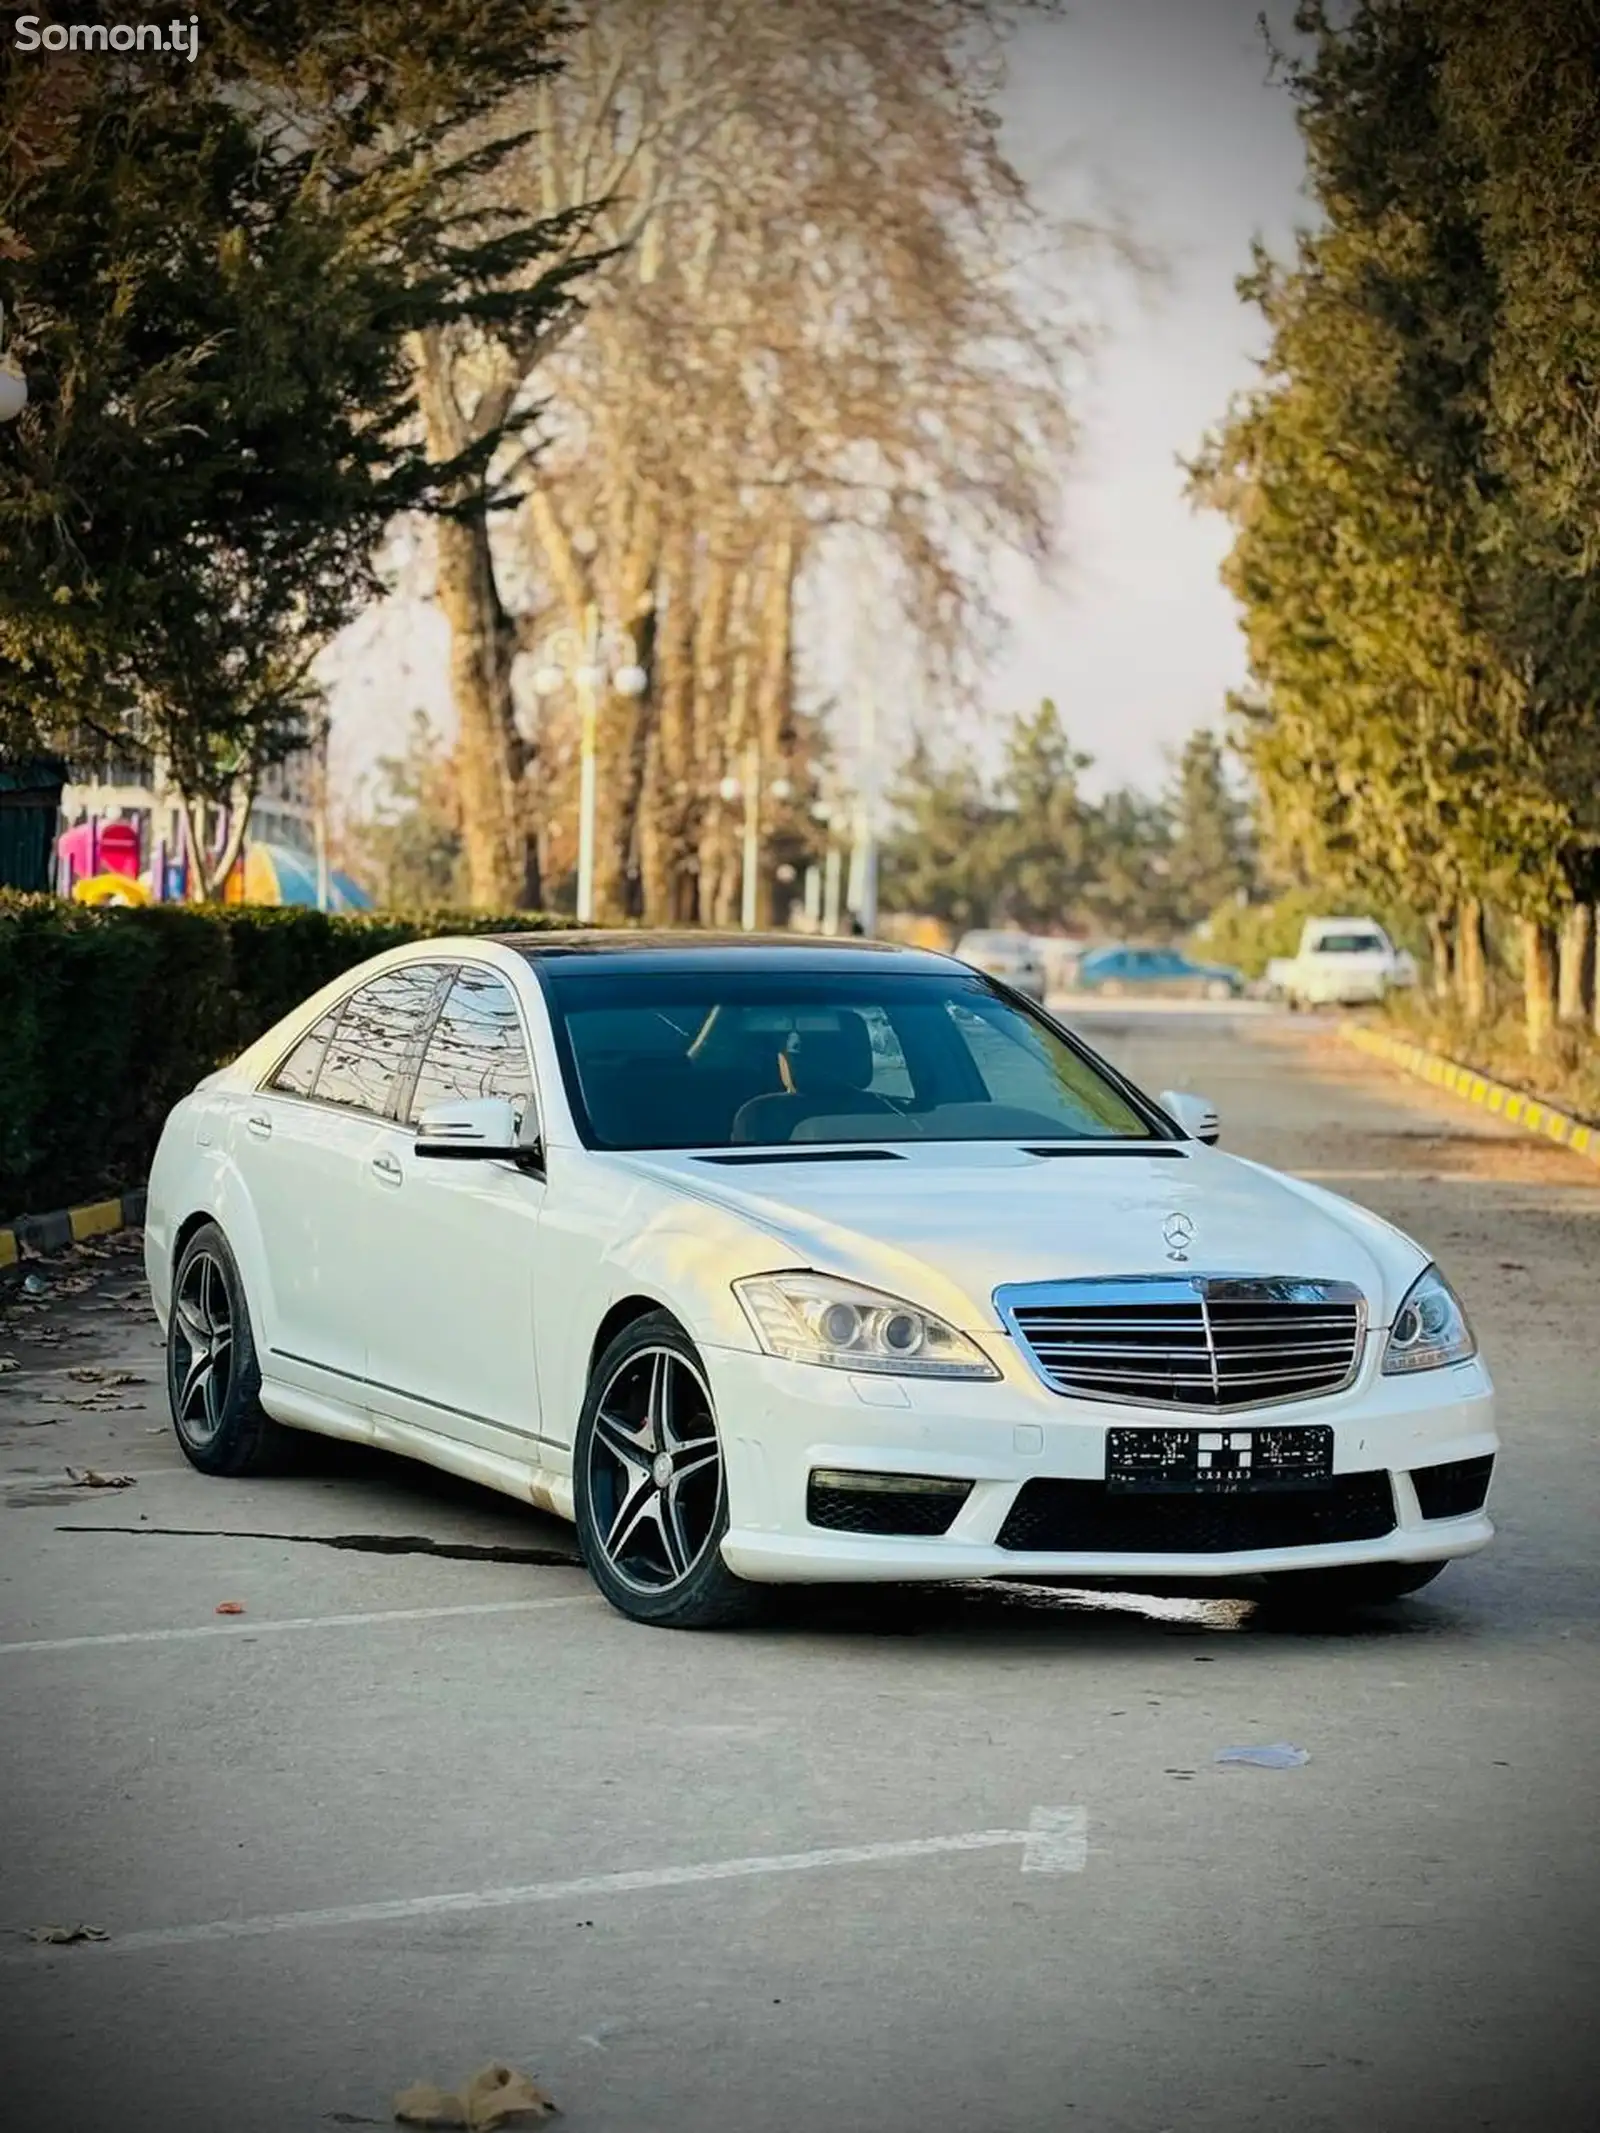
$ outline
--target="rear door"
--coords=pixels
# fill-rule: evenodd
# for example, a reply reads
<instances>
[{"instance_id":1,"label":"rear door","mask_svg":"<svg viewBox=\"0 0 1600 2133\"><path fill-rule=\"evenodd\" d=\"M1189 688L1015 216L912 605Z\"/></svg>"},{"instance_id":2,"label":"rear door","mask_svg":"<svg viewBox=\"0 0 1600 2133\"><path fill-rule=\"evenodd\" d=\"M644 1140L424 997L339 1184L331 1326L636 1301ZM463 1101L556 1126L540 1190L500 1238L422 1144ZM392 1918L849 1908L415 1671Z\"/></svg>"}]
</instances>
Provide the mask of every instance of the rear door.
<instances>
[{"instance_id":1,"label":"rear door","mask_svg":"<svg viewBox=\"0 0 1600 2133\"><path fill-rule=\"evenodd\" d=\"M386 1137L391 1163L367 1176L374 1275L383 1298L369 1354L370 1399L382 1414L520 1462L537 1464L540 1416L533 1336L537 1225L544 1199L544 1181L509 1162L441 1162L417 1158L414 1133L423 1110L436 1103L490 1096L507 1097L524 1120L538 1108L523 1009L504 975L490 967L465 963L453 972L405 1099L404 1116Z\"/></svg>"},{"instance_id":2,"label":"rear door","mask_svg":"<svg viewBox=\"0 0 1600 2133\"><path fill-rule=\"evenodd\" d=\"M266 1374L341 1401L363 1402L369 1331L383 1300L372 1282L378 1208L367 1181L387 1155L394 1127L388 1117L421 1039L445 972L436 963L415 962L396 966L355 989L236 1110L231 1137L234 1157L258 1223L263 1274L260 1330Z\"/></svg>"}]
</instances>

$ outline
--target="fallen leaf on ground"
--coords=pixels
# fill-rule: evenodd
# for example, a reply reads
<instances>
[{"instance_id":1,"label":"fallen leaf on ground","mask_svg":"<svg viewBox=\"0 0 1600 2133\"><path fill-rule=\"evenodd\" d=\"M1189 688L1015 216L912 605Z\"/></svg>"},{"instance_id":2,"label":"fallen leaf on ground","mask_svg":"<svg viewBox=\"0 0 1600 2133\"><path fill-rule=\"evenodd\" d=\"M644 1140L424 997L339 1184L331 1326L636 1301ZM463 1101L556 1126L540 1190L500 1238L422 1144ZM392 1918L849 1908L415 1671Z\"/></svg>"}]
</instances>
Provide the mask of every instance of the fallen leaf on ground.
<instances>
[{"instance_id":1,"label":"fallen leaf on ground","mask_svg":"<svg viewBox=\"0 0 1600 2133\"><path fill-rule=\"evenodd\" d=\"M469 2128L472 2133L491 2133L502 2126L559 2115L557 2105L525 2074L499 2063L490 2063L471 2078L462 2094L447 2092L430 2083L419 2083L396 2098L395 2117L401 2123L435 2127Z\"/></svg>"},{"instance_id":2,"label":"fallen leaf on ground","mask_svg":"<svg viewBox=\"0 0 1600 2133\"><path fill-rule=\"evenodd\" d=\"M556 2104L529 2077L519 2071L497 2063L481 2069L468 2084L464 2097L467 2125L477 2133L526 2119L540 2119L559 2114Z\"/></svg>"},{"instance_id":3,"label":"fallen leaf on ground","mask_svg":"<svg viewBox=\"0 0 1600 2133\"><path fill-rule=\"evenodd\" d=\"M102 1928L85 1924L67 1926L46 1925L30 1929L27 1937L36 1944L64 1945L82 1942L105 1942L111 1936Z\"/></svg>"},{"instance_id":4,"label":"fallen leaf on ground","mask_svg":"<svg viewBox=\"0 0 1600 2133\"><path fill-rule=\"evenodd\" d=\"M395 2098L394 2115L397 2122L419 2126L463 2128L469 2125L461 2098L428 2083L418 2083Z\"/></svg>"},{"instance_id":5,"label":"fallen leaf on ground","mask_svg":"<svg viewBox=\"0 0 1600 2133\"><path fill-rule=\"evenodd\" d=\"M121 1489L135 1485L135 1477L127 1474L109 1474L86 1468L82 1469L67 1467L68 1482L75 1487Z\"/></svg>"},{"instance_id":6,"label":"fallen leaf on ground","mask_svg":"<svg viewBox=\"0 0 1600 2133\"><path fill-rule=\"evenodd\" d=\"M226 1600L216 1605L215 1612L220 1615L234 1616L243 1615L246 1611L245 1603L234 1600Z\"/></svg>"}]
</instances>

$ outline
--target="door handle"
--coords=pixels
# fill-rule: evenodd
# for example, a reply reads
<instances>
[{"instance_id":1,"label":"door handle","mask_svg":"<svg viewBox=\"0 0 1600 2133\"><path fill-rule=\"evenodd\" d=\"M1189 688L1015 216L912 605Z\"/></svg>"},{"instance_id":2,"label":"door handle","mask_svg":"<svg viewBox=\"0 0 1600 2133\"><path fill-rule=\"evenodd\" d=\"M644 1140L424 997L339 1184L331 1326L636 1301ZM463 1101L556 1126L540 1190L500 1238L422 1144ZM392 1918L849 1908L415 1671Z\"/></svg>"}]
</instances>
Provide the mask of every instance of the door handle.
<instances>
[{"instance_id":1,"label":"door handle","mask_svg":"<svg viewBox=\"0 0 1600 2133\"><path fill-rule=\"evenodd\" d=\"M402 1182L403 1174L400 1163L390 1155L378 1155L371 1159L371 1168L381 1181L388 1185L397 1186Z\"/></svg>"},{"instance_id":2,"label":"door handle","mask_svg":"<svg viewBox=\"0 0 1600 2133\"><path fill-rule=\"evenodd\" d=\"M271 1137L272 1129L272 1122L269 1114L248 1114L246 1121L247 1130L253 1137L264 1140Z\"/></svg>"}]
</instances>

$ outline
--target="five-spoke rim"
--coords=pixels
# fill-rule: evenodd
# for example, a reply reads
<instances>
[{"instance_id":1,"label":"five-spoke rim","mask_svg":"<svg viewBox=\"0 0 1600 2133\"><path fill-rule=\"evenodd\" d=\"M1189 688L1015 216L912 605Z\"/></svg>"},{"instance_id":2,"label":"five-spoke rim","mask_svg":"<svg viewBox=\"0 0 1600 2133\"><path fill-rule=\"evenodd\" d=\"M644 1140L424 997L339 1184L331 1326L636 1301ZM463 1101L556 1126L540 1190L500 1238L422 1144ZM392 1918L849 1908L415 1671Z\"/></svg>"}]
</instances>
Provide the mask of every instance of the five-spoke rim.
<instances>
[{"instance_id":1,"label":"five-spoke rim","mask_svg":"<svg viewBox=\"0 0 1600 2133\"><path fill-rule=\"evenodd\" d=\"M178 1427L190 1441L201 1445L212 1440L226 1415L234 1372L235 1342L230 1291L222 1264L211 1252L201 1250L188 1261L174 1301L171 1329L173 1407Z\"/></svg>"},{"instance_id":2,"label":"five-spoke rim","mask_svg":"<svg viewBox=\"0 0 1600 2133\"><path fill-rule=\"evenodd\" d=\"M596 1541L614 1575L642 1593L668 1591L688 1577L715 1542L722 1503L722 1462L709 1391L695 1366L674 1349L654 1345L638 1352L619 1367L602 1390L589 1441L586 1473Z\"/></svg>"}]
</instances>

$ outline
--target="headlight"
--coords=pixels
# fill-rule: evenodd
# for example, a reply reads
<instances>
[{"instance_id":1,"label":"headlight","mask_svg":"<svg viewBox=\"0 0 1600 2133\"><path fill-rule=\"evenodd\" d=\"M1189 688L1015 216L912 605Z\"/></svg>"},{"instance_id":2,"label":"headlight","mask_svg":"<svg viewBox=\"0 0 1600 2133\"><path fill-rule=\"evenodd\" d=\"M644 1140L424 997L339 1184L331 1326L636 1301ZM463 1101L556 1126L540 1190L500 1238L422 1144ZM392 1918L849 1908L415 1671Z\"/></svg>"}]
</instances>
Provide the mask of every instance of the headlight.
<instances>
[{"instance_id":1,"label":"headlight","mask_svg":"<svg viewBox=\"0 0 1600 2133\"><path fill-rule=\"evenodd\" d=\"M864 1373L991 1380L1000 1374L972 1341L940 1319L907 1303L832 1276L799 1271L745 1278L732 1284L764 1352L775 1357Z\"/></svg>"},{"instance_id":2,"label":"headlight","mask_svg":"<svg viewBox=\"0 0 1600 2133\"><path fill-rule=\"evenodd\" d=\"M1476 1342L1461 1304L1437 1269L1430 1265L1415 1282L1395 1315L1382 1365L1383 1374L1397 1374L1440 1367L1465 1360L1476 1354Z\"/></svg>"}]
</instances>

